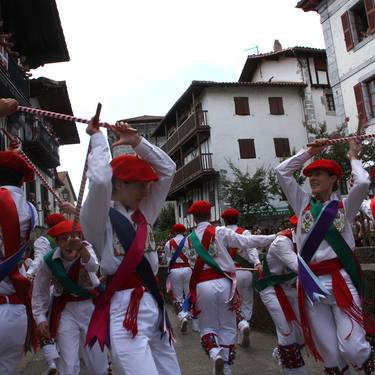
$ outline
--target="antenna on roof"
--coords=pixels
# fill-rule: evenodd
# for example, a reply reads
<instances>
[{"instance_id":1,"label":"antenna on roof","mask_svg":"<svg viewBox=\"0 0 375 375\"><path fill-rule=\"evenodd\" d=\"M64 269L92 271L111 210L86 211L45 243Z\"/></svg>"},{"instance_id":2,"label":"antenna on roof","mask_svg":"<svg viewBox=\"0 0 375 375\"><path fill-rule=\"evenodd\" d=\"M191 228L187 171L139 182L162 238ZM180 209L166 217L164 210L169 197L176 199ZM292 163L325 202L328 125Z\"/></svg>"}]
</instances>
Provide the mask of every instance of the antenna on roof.
<instances>
[{"instance_id":1,"label":"antenna on roof","mask_svg":"<svg viewBox=\"0 0 375 375\"><path fill-rule=\"evenodd\" d=\"M255 50L254 49L256 50L256 54L259 54L259 49L257 45L246 49L243 50L246 52L247 52L251 50Z\"/></svg>"}]
</instances>

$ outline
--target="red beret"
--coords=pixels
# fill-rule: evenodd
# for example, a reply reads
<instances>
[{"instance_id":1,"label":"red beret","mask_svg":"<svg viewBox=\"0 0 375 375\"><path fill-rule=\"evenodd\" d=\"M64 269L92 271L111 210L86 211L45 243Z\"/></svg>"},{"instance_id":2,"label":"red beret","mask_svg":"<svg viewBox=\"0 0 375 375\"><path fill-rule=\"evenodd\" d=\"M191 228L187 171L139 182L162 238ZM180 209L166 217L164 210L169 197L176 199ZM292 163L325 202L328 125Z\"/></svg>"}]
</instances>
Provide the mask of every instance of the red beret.
<instances>
[{"instance_id":1,"label":"red beret","mask_svg":"<svg viewBox=\"0 0 375 375\"><path fill-rule=\"evenodd\" d=\"M181 233L181 234L185 232L186 232L186 227L182 224L174 224L172 227L172 232L177 233Z\"/></svg>"},{"instance_id":2,"label":"red beret","mask_svg":"<svg viewBox=\"0 0 375 375\"><path fill-rule=\"evenodd\" d=\"M232 217L238 217L240 216L240 212L237 210L233 208L230 208L228 209L223 212L222 211L221 218Z\"/></svg>"},{"instance_id":3,"label":"red beret","mask_svg":"<svg viewBox=\"0 0 375 375\"><path fill-rule=\"evenodd\" d=\"M25 182L29 182L34 180L35 176L34 171L30 165L23 159L21 155L14 151L0 151L0 166L9 168L19 173L23 176Z\"/></svg>"},{"instance_id":4,"label":"red beret","mask_svg":"<svg viewBox=\"0 0 375 375\"><path fill-rule=\"evenodd\" d=\"M48 230L47 234L51 236L52 237L56 238L61 235L69 233L71 233L73 228L73 221L71 220L64 220L55 225ZM81 232L81 228L79 224L78 224L76 228L76 232Z\"/></svg>"},{"instance_id":5,"label":"red beret","mask_svg":"<svg viewBox=\"0 0 375 375\"><path fill-rule=\"evenodd\" d=\"M212 205L209 202L201 200L199 201L194 202L188 210L188 214L210 214Z\"/></svg>"},{"instance_id":6,"label":"red beret","mask_svg":"<svg viewBox=\"0 0 375 375\"><path fill-rule=\"evenodd\" d=\"M62 221L66 220L65 216L62 214L58 213L55 213L48 215L45 220L45 223L50 227L51 227L57 224Z\"/></svg>"},{"instance_id":7,"label":"red beret","mask_svg":"<svg viewBox=\"0 0 375 375\"><path fill-rule=\"evenodd\" d=\"M114 177L124 181L131 182L139 181L142 182L157 181L159 177L151 166L150 164L136 156L124 154L114 158L110 163L112 167Z\"/></svg>"},{"instance_id":8,"label":"red beret","mask_svg":"<svg viewBox=\"0 0 375 375\"><path fill-rule=\"evenodd\" d=\"M297 226L298 221L298 217L295 215L294 215L289 218L289 222L294 226Z\"/></svg>"},{"instance_id":9,"label":"red beret","mask_svg":"<svg viewBox=\"0 0 375 375\"><path fill-rule=\"evenodd\" d=\"M336 162L332 160L326 159L320 159L311 163L303 169L303 174L306 176L310 177L313 170L318 170L318 169L326 171L331 173L335 175L340 179L343 175L343 171L340 165Z\"/></svg>"}]
</instances>

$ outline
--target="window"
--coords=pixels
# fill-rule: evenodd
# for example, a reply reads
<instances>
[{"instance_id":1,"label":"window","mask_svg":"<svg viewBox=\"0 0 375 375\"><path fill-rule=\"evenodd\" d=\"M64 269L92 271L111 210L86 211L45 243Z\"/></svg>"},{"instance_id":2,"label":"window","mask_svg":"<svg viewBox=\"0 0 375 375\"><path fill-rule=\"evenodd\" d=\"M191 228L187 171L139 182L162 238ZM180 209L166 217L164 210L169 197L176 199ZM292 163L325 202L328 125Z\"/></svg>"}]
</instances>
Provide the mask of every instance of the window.
<instances>
[{"instance_id":1,"label":"window","mask_svg":"<svg viewBox=\"0 0 375 375\"><path fill-rule=\"evenodd\" d=\"M366 87L369 100L370 110L370 114L373 119L375 116L375 77L372 78L372 79L366 82Z\"/></svg>"},{"instance_id":2,"label":"window","mask_svg":"<svg viewBox=\"0 0 375 375\"><path fill-rule=\"evenodd\" d=\"M358 117L358 121L361 121L363 125L363 123L367 122L367 116L366 111L365 104L362 87L362 83L358 83L353 87L354 91L356 104L357 108Z\"/></svg>"},{"instance_id":3,"label":"window","mask_svg":"<svg viewBox=\"0 0 375 375\"><path fill-rule=\"evenodd\" d=\"M315 56L314 59L314 65L316 74L317 84L325 85L329 85L327 70L327 61L325 57L319 56Z\"/></svg>"},{"instance_id":4,"label":"window","mask_svg":"<svg viewBox=\"0 0 375 375\"><path fill-rule=\"evenodd\" d=\"M239 145L240 157L242 159L247 159L256 158L255 147L254 143L254 139L239 139L238 141Z\"/></svg>"},{"instance_id":5,"label":"window","mask_svg":"<svg viewBox=\"0 0 375 375\"><path fill-rule=\"evenodd\" d=\"M360 0L348 11L342 14L341 18L343 30L347 51L351 50L357 44L367 37L375 32L375 0Z\"/></svg>"},{"instance_id":6,"label":"window","mask_svg":"<svg viewBox=\"0 0 375 375\"><path fill-rule=\"evenodd\" d=\"M270 114L275 115L283 115L284 113L283 102L282 97L269 97L268 100L269 100Z\"/></svg>"},{"instance_id":7,"label":"window","mask_svg":"<svg viewBox=\"0 0 375 375\"><path fill-rule=\"evenodd\" d=\"M326 101L326 107L327 111L335 111L335 106L333 94L329 93L327 93L326 95L325 93Z\"/></svg>"},{"instance_id":8,"label":"window","mask_svg":"<svg viewBox=\"0 0 375 375\"><path fill-rule=\"evenodd\" d=\"M238 115L250 115L249 102L248 97L234 97L235 110L235 114Z\"/></svg>"},{"instance_id":9,"label":"window","mask_svg":"<svg viewBox=\"0 0 375 375\"><path fill-rule=\"evenodd\" d=\"M274 142L276 157L287 157L291 156L289 142L288 138L274 138Z\"/></svg>"}]
</instances>

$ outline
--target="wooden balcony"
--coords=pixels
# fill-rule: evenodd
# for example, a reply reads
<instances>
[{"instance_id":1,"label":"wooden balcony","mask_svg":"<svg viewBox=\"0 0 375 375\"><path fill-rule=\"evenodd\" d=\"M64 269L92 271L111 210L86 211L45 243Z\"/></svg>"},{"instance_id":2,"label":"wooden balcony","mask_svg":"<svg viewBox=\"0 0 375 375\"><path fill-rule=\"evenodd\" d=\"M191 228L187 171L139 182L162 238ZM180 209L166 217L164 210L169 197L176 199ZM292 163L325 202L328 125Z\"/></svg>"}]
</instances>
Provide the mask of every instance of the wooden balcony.
<instances>
[{"instance_id":1,"label":"wooden balcony","mask_svg":"<svg viewBox=\"0 0 375 375\"><path fill-rule=\"evenodd\" d=\"M209 131L210 128L207 123L207 111L200 110L193 113L184 121L166 141L161 148L167 153L170 154L175 150L191 135L196 131Z\"/></svg>"},{"instance_id":2,"label":"wooden balcony","mask_svg":"<svg viewBox=\"0 0 375 375\"><path fill-rule=\"evenodd\" d=\"M174 194L180 190L195 182L201 178L211 175L213 176L218 174L218 172L214 170L212 163L212 153L203 153L193 159L185 165L178 169L176 173L170 189L170 194Z\"/></svg>"}]
</instances>

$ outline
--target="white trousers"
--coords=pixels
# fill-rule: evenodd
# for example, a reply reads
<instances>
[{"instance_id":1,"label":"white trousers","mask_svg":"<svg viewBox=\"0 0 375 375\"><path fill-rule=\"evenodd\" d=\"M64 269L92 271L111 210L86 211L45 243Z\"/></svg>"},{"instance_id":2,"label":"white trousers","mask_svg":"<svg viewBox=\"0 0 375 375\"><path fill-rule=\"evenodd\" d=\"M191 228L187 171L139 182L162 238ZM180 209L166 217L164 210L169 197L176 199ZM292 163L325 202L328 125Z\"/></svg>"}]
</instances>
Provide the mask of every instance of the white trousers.
<instances>
[{"instance_id":1,"label":"white trousers","mask_svg":"<svg viewBox=\"0 0 375 375\"><path fill-rule=\"evenodd\" d=\"M58 370L60 375L79 375L80 371L80 360L79 356L80 350L80 346L83 348L82 353L83 359L89 375L104 375L108 374L108 364L107 351L102 352L97 342L91 350L88 346L83 347L85 342L88 325L90 321L94 306L91 300L86 300L77 302L68 302L62 312L57 333L56 340L57 345L60 352L60 358L56 361Z\"/></svg>"},{"instance_id":2,"label":"white trousers","mask_svg":"<svg viewBox=\"0 0 375 375\"><path fill-rule=\"evenodd\" d=\"M197 309L200 310L199 319L200 335L203 336L210 333L216 334L219 345L235 345L237 332L236 321L236 316L235 312L230 310L230 305L225 302L229 300L231 285L231 281L226 278L221 278L202 282L197 284L196 290L197 296ZM222 350L223 357L226 362L229 358L229 350Z\"/></svg>"},{"instance_id":3,"label":"white trousers","mask_svg":"<svg viewBox=\"0 0 375 375\"><path fill-rule=\"evenodd\" d=\"M172 290L175 301L182 303L185 297L187 297L189 292L189 284L192 271L190 267L185 267L181 268L172 269L169 275Z\"/></svg>"},{"instance_id":4,"label":"white trousers","mask_svg":"<svg viewBox=\"0 0 375 375\"><path fill-rule=\"evenodd\" d=\"M333 295L324 300L314 303L313 307L309 301L305 301L306 310L314 341L318 350L324 361L325 367L338 367L341 369L348 363L352 364L360 368L370 355L371 348L365 337L365 331L361 326L347 316L336 304ZM361 305L359 296L356 289L346 274L345 279L353 297L354 302L359 306ZM331 276L323 276L324 283L328 290L332 293Z\"/></svg>"},{"instance_id":5,"label":"white trousers","mask_svg":"<svg viewBox=\"0 0 375 375\"><path fill-rule=\"evenodd\" d=\"M243 318L248 321L251 319L253 310L253 304L254 296L252 283L253 279L253 274L249 271L240 270L236 270L237 288L241 298L241 305L240 310Z\"/></svg>"},{"instance_id":6,"label":"white trousers","mask_svg":"<svg viewBox=\"0 0 375 375\"><path fill-rule=\"evenodd\" d=\"M1 304L0 307L0 375L15 375L17 367L22 358L27 331L27 317L25 305L19 304L15 305L11 304Z\"/></svg>"},{"instance_id":7,"label":"white trousers","mask_svg":"<svg viewBox=\"0 0 375 375\"><path fill-rule=\"evenodd\" d=\"M304 343L303 335L300 328L296 323L291 324L290 325L286 319L276 295L275 289L273 287L269 287L260 292L260 296L272 319L275 325L277 335L278 345L283 346L291 345L296 343L300 345ZM283 286L284 291L298 320L299 320L297 294L297 290L291 286ZM308 373L306 367L302 365L302 367L291 369L282 368L282 373L286 375L307 375Z\"/></svg>"},{"instance_id":8,"label":"white trousers","mask_svg":"<svg viewBox=\"0 0 375 375\"><path fill-rule=\"evenodd\" d=\"M161 333L157 325L159 314L159 310L153 297L149 292L145 292L140 302L137 322L138 328L138 334L133 338L132 333L125 329L123 325L125 315L133 289L116 292L113 296L111 301L110 316L110 334L111 348L114 364L119 375L179 375L181 374L176 354L174 350L173 345L169 343L169 339L166 334L161 340Z\"/></svg>"}]
</instances>

